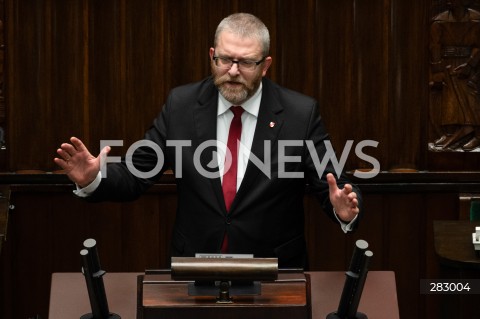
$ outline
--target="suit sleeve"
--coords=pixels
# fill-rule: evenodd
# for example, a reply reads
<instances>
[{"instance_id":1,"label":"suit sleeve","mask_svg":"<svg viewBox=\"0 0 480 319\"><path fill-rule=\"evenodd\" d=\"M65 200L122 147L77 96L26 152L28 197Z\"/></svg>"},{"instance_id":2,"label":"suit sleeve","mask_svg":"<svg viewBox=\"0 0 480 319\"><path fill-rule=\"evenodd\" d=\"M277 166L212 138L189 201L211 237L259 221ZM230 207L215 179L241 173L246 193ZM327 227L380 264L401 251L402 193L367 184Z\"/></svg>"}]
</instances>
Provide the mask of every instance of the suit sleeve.
<instances>
[{"instance_id":1,"label":"suit sleeve","mask_svg":"<svg viewBox=\"0 0 480 319\"><path fill-rule=\"evenodd\" d=\"M336 222L338 221L333 210L333 207L329 199L329 190L326 175L331 172L336 178L338 187L341 188L346 184L352 185L353 191L357 194L358 204L360 212L353 226L354 228L357 226L363 212L362 205L362 196L359 188L350 182L346 176L339 158L333 149L331 141L319 112L319 108L316 102L312 109L307 131L305 155L305 174L308 186L307 191L313 193L320 203L326 214ZM335 164L333 164L331 158L334 159Z\"/></svg>"},{"instance_id":2,"label":"suit sleeve","mask_svg":"<svg viewBox=\"0 0 480 319\"><path fill-rule=\"evenodd\" d=\"M151 127L146 132L143 140L138 141L130 146L129 152L122 158L121 163L108 163L106 169L106 176L102 176L102 180L98 188L86 200L95 202L100 201L117 201L121 202L135 200L151 186L155 183L169 166L168 160L166 157L166 137L168 117L168 99L167 103L154 121Z\"/></svg>"}]
</instances>

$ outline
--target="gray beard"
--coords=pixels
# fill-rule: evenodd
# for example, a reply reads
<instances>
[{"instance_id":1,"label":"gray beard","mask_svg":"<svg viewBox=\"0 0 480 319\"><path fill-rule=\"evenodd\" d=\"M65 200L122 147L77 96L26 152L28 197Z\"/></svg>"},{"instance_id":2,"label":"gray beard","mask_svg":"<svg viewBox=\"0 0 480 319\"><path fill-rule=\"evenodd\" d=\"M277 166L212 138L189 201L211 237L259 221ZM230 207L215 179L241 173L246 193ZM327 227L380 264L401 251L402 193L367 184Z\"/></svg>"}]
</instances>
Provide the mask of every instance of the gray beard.
<instances>
[{"instance_id":1,"label":"gray beard","mask_svg":"<svg viewBox=\"0 0 480 319\"><path fill-rule=\"evenodd\" d=\"M246 101L249 97L248 95L248 91L244 88L239 91L235 90L230 90L226 88L223 85L219 87L219 91L225 99L234 105L240 105Z\"/></svg>"}]
</instances>

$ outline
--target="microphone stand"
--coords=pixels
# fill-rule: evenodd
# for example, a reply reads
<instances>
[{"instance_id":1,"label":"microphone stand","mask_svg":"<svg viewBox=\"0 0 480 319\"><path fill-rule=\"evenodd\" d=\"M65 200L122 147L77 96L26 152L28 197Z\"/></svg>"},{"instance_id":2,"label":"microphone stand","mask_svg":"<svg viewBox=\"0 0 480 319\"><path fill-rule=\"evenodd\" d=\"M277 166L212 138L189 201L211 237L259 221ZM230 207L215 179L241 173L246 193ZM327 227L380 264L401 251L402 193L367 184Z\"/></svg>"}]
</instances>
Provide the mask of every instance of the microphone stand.
<instances>
[{"instance_id":1,"label":"microphone stand","mask_svg":"<svg viewBox=\"0 0 480 319\"><path fill-rule=\"evenodd\" d=\"M119 315L109 312L108 304L102 276L107 272L101 269L98 254L96 247L96 241L93 239L88 239L84 241L84 248L79 252L82 257L82 262L83 264L82 271L85 277L89 296L92 313L85 314L80 317L80 319L122 319Z\"/></svg>"},{"instance_id":2,"label":"microphone stand","mask_svg":"<svg viewBox=\"0 0 480 319\"><path fill-rule=\"evenodd\" d=\"M368 319L368 317L363 313L357 311L366 278L368 271L368 267L370 259L374 254L366 249L369 247L367 242L363 240L357 240L349 269L346 273L346 279L339 304L337 311L327 315L326 319Z\"/></svg>"}]
</instances>

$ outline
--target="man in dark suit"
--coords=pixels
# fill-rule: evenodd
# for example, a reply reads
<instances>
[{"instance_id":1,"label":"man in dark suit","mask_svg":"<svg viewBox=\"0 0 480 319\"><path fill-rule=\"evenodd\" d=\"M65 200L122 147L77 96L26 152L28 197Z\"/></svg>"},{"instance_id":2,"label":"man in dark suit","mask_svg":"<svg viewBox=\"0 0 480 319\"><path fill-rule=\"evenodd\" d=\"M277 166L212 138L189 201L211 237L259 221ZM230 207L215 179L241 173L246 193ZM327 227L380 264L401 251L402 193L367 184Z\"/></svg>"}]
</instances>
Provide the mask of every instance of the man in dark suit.
<instances>
[{"instance_id":1,"label":"man in dark suit","mask_svg":"<svg viewBox=\"0 0 480 319\"><path fill-rule=\"evenodd\" d=\"M306 185L317 195L326 213L339 224L345 232L352 230L358 223L361 199L358 189L347 182L345 176L339 173L336 180L333 174L337 171L330 161L325 166L323 160L330 155L325 142L329 138L318 112L318 104L314 99L281 87L264 77L273 59L269 55L269 33L264 24L255 16L240 13L229 16L220 22L215 35L214 45L209 52L213 76L196 83L176 88L171 92L161 112L135 151L120 163L113 163L103 166L110 147L104 147L98 157L92 156L81 141L74 137L57 150L59 157L54 160L78 186L77 195L87 197L91 200L131 200L136 198L155 182L166 169L172 168L175 173L178 189L178 205L172 243L174 256L192 256L196 253L227 253L252 254L256 257L279 257L279 267L305 267L307 258L304 231L303 197Z\"/></svg>"}]
</instances>

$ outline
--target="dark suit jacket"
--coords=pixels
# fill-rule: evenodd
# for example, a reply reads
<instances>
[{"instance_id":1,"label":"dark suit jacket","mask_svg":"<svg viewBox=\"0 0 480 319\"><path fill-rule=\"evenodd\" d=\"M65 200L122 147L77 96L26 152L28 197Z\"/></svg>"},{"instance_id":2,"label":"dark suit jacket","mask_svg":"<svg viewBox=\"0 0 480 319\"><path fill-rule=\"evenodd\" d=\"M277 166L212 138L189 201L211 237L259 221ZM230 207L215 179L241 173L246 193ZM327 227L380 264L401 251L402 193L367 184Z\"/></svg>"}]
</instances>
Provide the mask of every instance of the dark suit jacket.
<instances>
[{"instance_id":1,"label":"dark suit jacket","mask_svg":"<svg viewBox=\"0 0 480 319\"><path fill-rule=\"evenodd\" d=\"M299 160L290 157L285 165L285 172L304 172L304 178L279 178L278 168L279 158L279 140L313 141L320 161L326 152L324 141L329 138L318 112L318 104L314 99L283 88L264 78L261 103L251 152L263 162L265 158L264 141L271 141L271 176L267 176L261 169L249 162L243 180L228 215L225 207L218 170L215 178L208 178L199 173L194 164L194 152L202 142L216 140L216 127L218 91L210 77L202 81L176 88L170 94L161 112L145 135L145 139L152 141L159 145L165 158L164 169L171 168L178 173L175 148L166 146L166 140L174 141L183 140L191 141L191 147L181 147L182 177L176 179L178 190L178 205L172 243L174 256L192 256L196 253L219 253L224 233L228 233L230 253L253 254L257 257L279 257L279 267L304 267L306 262L306 248L304 234L304 215L303 202L306 185L317 195L326 213L335 220L328 196L328 187L325 176L328 171L335 174L330 162L320 178L306 145L285 147L285 156L299 156ZM91 200L126 200L135 199L157 180L160 174L146 179L136 177L130 173L125 163L108 164L107 175L93 195ZM157 163L157 154L152 148L146 147L137 150L132 158L135 166L139 171L150 172ZM208 149L200 153L199 160L205 169L214 156ZM347 182L343 174L337 181L340 186ZM360 191L354 187L361 203ZM276 123L272 128L270 122Z\"/></svg>"}]
</instances>

